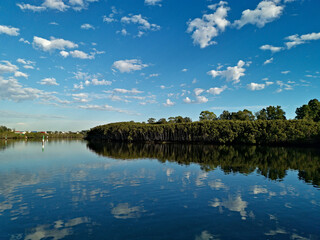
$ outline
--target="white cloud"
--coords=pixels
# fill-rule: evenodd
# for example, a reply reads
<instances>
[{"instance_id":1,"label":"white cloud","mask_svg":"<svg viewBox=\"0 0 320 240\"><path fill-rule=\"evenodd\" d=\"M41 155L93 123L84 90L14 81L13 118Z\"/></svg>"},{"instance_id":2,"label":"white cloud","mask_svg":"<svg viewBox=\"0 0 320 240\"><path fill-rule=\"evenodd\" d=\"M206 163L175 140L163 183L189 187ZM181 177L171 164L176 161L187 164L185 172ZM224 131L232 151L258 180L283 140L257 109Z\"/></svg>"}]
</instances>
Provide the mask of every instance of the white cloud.
<instances>
[{"instance_id":1,"label":"white cloud","mask_svg":"<svg viewBox=\"0 0 320 240\"><path fill-rule=\"evenodd\" d=\"M90 30L88 29L93 29L94 31L95 27L93 25L86 23L87 24L82 24L81 27L81 29Z\"/></svg>"},{"instance_id":2,"label":"white cloud","mask_svg":"<svg viewBox=\"0 0 320 240\"><path fill-rule=\"evenodd\" d=\"M18 36L19 34L20 29L19 28L9 27L11 26L0 25L0 34L6 34L10 36Z\"/></svg>"},{"instance_id":3,"label":"white cloud","mask_svg":"<svg viewBox=\"0 0 320 240\"><path fill-rule=\"evenodd\" d=\"M17 70L14 74L15 77L21 77L28 78L29 75L25 73L18 71Z\"/></svg>"},{"instance_id":4,"label":"white cloud","mask_svg":"<svg viewBox=\"0 0 320 240\"><path fill-rule=\"evenodd\" d=\"M277 81L276 84L279 85L279 90L278 88L276 92L279 93L283 91L284 90L293 90L293 86L289 84L291 83L290 82L284 83L281 81Z\"/></svg>"},{"instance_id":5,"label":"white cloud","mask_svg":"<svg viewBox=\"0 0 320 240\"><path fill-rule=\"evenodd\" d=\"M183 98L183 101L188 104L194 103L201 104L199 103L204 103L208 102L208 99L204 96L196 96L196 99L194 100L192 100L188 97L187 96L184 100Z\"/></svg>"},{"instance_id":6,"label":"white cloud","mask_svg":"<svg viewBox=\"0 0 320 240\"><path fill-rule=\"evenodd\" d=\"M42 6L38 6L27 4L23 4L25 3L20 4L18 3L17 5L22 11L27 10L29 10L35 12L40 12L46 10L46 7Z\"/></svg>"},{"instance_id":7,"label":"white cloud","mask_svg":"<svg viewBox=\"0 0 320 240\"><path fill-rule=\"evenodd\" d=\"M272 58L268 59L263 63L264 65L272 63L274 59L273 60L273 56Z\"/></svg>"},{"instance_id":8,"label":"white cloud","mask_svg":"<svg viewBox=\"0 0 320 240\"><path fill-rule=\"evenodd\" d=\"M188 97L186 97L186 98L182 100L186 103L191 103L192 102L190 98Z\"/></svg>"},{"instance_id":9,"label":"white cloud","mask_svg":"<svg viewBox=\"0 0 320 240\"><path fill-rule=\"evenodd\" d=\"M92 54L90 55L82 51L76 50L68 52L70 53L70 54L73 58L86 59L94 59L95 55L94 57L94 54Z\"/></svg>"},{"instance_id":10,"label":"white cloud","mask_svg":"<svg viewBox=\"0 0 320 240\"><path fill-rule=\"evenodd\" d=\"M174 105L176 104L169 99L167 99L165 104L164 102L163 104L164 106L169 107Z\"/></svg>"},{"instance_id":11,"label":"white cloud","mask_svg":"<svg viewBox=\"0 0 320 240\"><path fill-rule=\"evenodd\" d=\"M78 102L84 103L89 102L88 97L89 97L87 93L79 93L77 94L72 94L73 99Z\"/></svg>"},{"instance_id":12,"label":"white cloud","mask_svg":"<svg viewBox=\"0 0 320 240\"><path fill-rule=\"evenodd\" d=\"M187 72L189 70L185 68L180 71L184 72Z\"/></svg>"},{"instance_id":13,"label":"white cloud","mask_svg":"<svg viewBox=\"0 0 320 240\"><path fill-rule=\"evenodd\" d=\"M36 48L38 48L43 51L66 50L64 49L69 48L74 48L78 47L78 45L70 41L62 39L57 39L53 37L49 38L51 39L49 40L35 36L34 35L33 42L33 46Z\"/></svg>"},{"instance_id":14,"label":"white cloud","mask_svg":"<svg viewBox=\"0 0 320 240\"><path fill-rule=\"evenodd\" d=\"M0 74L9 73L13 73L19 69L17 66L12 64L8 61L1 61L0 64Z\"/></svg>"},{"instance_id":15,"label":"white cloud","mask_svg":"<svg viewBox=\"0 0 320 240\"><path fill-rule=\"evenodd\" d=\"M291 72L287 70L288 71L282 71L281 73L286 75L287 74Z\"/></svg>"},{"instance_id":16,"label":"white cloud","mask_svg":"<svg viewBox=\"0 0 320 240\"><path fill-rule=\"evenodd\" d=\"M123 113L128 114L135 115L139 115L139 114L129 111L117 108L115 108L109 105L81 105L83 106L79 106L79 108L93 110L107 111Z\"/></svg>"},{"instance_id":17,"label":"white cloud","mask_svg":"<svg viewBox=\"0 0 320 240\"><path fill-rule=\"evenodd\" d=\"M154 5L152 6L157 5L161 6L161 4L159 4L163 1L161 0L145 0L145 4L148 5Z\"/></svg>"},{"instance_id":18,"label":"white cloud","mask_svg":"<svg viewBox=\"0 0 320 240\"><path fill-rule=\"evenodd\" d=\"M234 24L237 28L241 28L245 25L248 24L257 25L258 27L262 27L266 24L275 20L280 17L283 11L284 7L284 6L280 5L280 1L278 0L263 0L257 5L256 9L252 10L248 9L242 12L242 15L240 20L235 20Z\"/></svg>"},{"instance_id":19,"label":"white cloud","mask_svg":"<svg viewBox=\"0 0 320 240\"><path fill-rule=\"evenodd\" d=\"M66 1L60 0L44 0L44 2L40 5L33 5L22 3L18 3L17 5L22 11L29 10L35 12L41 12L46 10L50 10L65 11L71 8L76 11L80 11L87 8L90 3L100 1L98 0L68 0L68 4Z\"/></svg>"},{"instance_id":20,"label":"white cloud","mask_svg":"<svg viewBox=\"0 0 320 240\"><path fill-rule=\"evenodd\" d=\"M64 11L68 9L70 7L68 6L61 0L45 0L43 4L41 5L44 7L51 9L60 11Z\"/></svg>"},{"instance_id":21,"label":"white cloud","mask_svg":"<svg viewBox=\"0 0 320 240\"><path fill-rule=\"evenodd\" d=\"M29 41L24 39L25 38L21 38L20 37L19 42L22 42L26 44L31 44Z\"/></svg>"},{"instance_id":22,"label":"white cloud","mask_svg":"<svg viewBox=\"0 0 320 240\"><path fill-rule=\"evenodd\" d=\"M57 83L55 78L46 78L42 79L39 83L42 85L49 85L53 86L54 85L58 86L59 84Z\"/></svg>"},{"instance_id":23,"label":"white cloud","mask_svg":"<svg viewBox=\"0 0 320 240\"><path fill-rule=\"evenodd\" d=\"M196 103L204 103L208 102L208 99L204 96L196 96Z\"/></svg>"},{"instance_id":24,"label":"white cloud","mask_svg":"<svg viewBox=\"0 0 320 240\"><path fill-rule=\"evenodd\" d=\"M118 12L114 6L112 7L111 8L112 12L107 16L105 16L107 15L103 16L103 22L110 23L118 21L113 17L117 14L118 14Z\"/></svg>"},{"instance_id":25,"label":"white cloud","mask_svg":"<svg viewBox=\"0 0 320 240\"><path fill-rule=\"evenodd\" d=\"M249 90L254 91L258 90L262 90L264 89L266 85L264 84L260 84L252 82L253 83L248 84L247 86Z\"/></svg>"},{"instance_id":26,"label":"white cloud","mask_svg":"<svg viewBox=\"0 0 320 240\"><path fill-rule=\"evenodd\" d=\"M126 89L115 88L113 91L113 93L117 93L128 94L139 94L144 92L142 91L140 91L134 88L130 90Z\"/></svg>"},{"instance_id":27,"label":"white cloud","mask_svg":"<svg viewBox=\"0 0 320 240\"><path fill-rule=\"evenodd\" d=\"M24 65L23 68L28 69L34 69L34 67L30 65Z\"/></svg>"},{"instance_id":28,"label":"white cloud","mask_svg":"<svg viewBox=\"0 0 320 240\"><path fill-rule=\"evenodd\" d=\"M227 86L226 85L220 88L218 87L211 88L208 90L206 91L209 93L213 95L218 95L222 93L226 88L227 90Z\"/></svg>"},{"instance_id":29,"label":"white cloud","mask_svg":"<svg viewBox=\"0 0 320 240\"><path fill-rule=\"evenodd\" d=\"M17 102L25 100L33 100L39 97L43 92L40 90L33 88L26 88L21 85L17 80L13 78L5 79L4 78L0 76L0 99L3 100L11 100Z\"/></svg>"},{"instance_id":30,"label":"white cloud","mask_svg":"<svg viewBox=\"0 0 320 240\"><path fill-rule=\"evenodd\" d=\"M200 45L200 48L204 48L211 45L217 43L212 39L216 37L221 33L224 32L226 27L231 23L226 19L228 12L230 9L225 1L221 1L217 4L209 5L208 8L216 11L211 14L204 14L201 18L197 18L193 20L188 22L187 32L192 34L193 43L196 45Z\"/></svg>"},{"instance_id":31,"label":"white cloud","mask_svg":"<svg viewBox=\"0 0 320 240\"><path fill-rule=\"evenodd\" d=\"M112 84L112 83L111 81L101 80L100 81L97 79L92 79L91 83L93 84L91 85L98 86L107 86Z\"/></svg>"},{"instance_id":32,"label":"white cloud","mask_svg":"<svg viewBox=\"0 0 320 240\"><path fill-rule=\"evenodd\" d=\"M60 51L60 55L65 58L69 56L69 52L65 51Z\"/></svg>"},{"instance_id":33,"label":"white cloud","mask_svg":"<svg viewBox=\"0 0 320 240\"><path fill-rule=\"evenodd\" d=\"M282 48L284 47L277 47L270 45L264 45L259 48L262 50L269 50L273 53L278 52L284 49Z\"/></svg>"},{"instance_id":34,"label":"white cloud","mask_svg":"<svg viewBox=\"0 0 320 240\"><path fill-rule=\"evenodd\" d=\"M288 49L289 49L298 45L304 44L310 42L308 41L316 40L320 40L320 32L318 33L312 33L299 36L298 34L292 35L285 39L289 41L285 43Z\"/></svg>"},{"instance_id":35,"label":"white cloud","mask_svg":"<svg viewBox=\"0 0 320 240\"><path fill-rule=\"evenodd\" d=\"M115 61L112 66L114 68L118 70L122 73L128 73L134 71L140 70L148 66L147 64L143 64L141 61L141 60L136 59L133 59L129 60L123 60Z\"/></svg>"},{"instance_id":36,"label":"white cloud","mask_svg":"<svg viewBox=\"0 0 320 240\"><path fill-rule=\"evenodd\" d=\"M194 92L196 96L198 96L206 90L200 88L196 88L195 90L194 88Z\"/></svg>"},{"instance_id":37,"label":"white cloud","mask_svg":"<svg viewBox=\"0 0 320 240\"><path fill-rule=\"evenodd\" d=\"M144 18L143 18L140 13L139 15L132 15L126 16L121 18L121 22L126 24L130 24L131 23L139 25L138 29L139 28L140 29L137 36L140 37L147 31L156 31L160 30L160 26L156 24L152 24L150 23Z\"/></svg>"},{"instance_id":38,"label":"white cloud","mask_svg":"<svg viewBox=\"0 0 320 240\"><path fill-rule=\"evenodd\" d=\"M246 69L244 68L245 62L241 60L239 60L237 64L237 66L231 67L227 67L227 69L225 70L219 71L221 70L212 70L208 72L207 73L207 74L213 76L211 77L215 78L219 76L225 78L226 78L227 81L233 81L234 84L240 82L240 78L243 76L245 76L245 73L244 73Z\"/></svg>"},{"instance_id":39,"label":"white cloud","mask_svg":"<svg viewBox=\"0 0 320 240\"><path fill-rule=\"evenodd\" d=\"M26 65L33 65L36 63L33 61L27 60L20 58L19 57L16 61L19 63Z\"/></svg>"}]
</instances>

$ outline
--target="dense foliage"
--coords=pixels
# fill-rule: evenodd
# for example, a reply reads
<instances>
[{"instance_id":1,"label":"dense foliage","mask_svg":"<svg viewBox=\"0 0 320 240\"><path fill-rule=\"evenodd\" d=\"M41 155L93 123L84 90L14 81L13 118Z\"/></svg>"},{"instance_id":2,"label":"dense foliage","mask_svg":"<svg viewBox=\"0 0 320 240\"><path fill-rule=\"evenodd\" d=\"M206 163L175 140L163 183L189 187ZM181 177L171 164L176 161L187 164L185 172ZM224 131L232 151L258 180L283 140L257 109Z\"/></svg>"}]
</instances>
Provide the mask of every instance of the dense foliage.
<instances>
[{"instance_id":1,"label":"dense foliage","mask_svg":"<svg viewBox=\"0 0 320 240\"><path fill-rule=\"evenodd\" d=\"M302 120L276 120L270 121L266 120L246 121L214 120L216 121L205 120L203 121L188 123L180 123L152 124L128 122L114 123L95 127L90 130L87 135L87 139L91 140L96 139L101 139L111 141L137 141L182 142L206 142L222 144L270 144L318 144L320 141L320 123Z\"/></svg>"}]
</instances>

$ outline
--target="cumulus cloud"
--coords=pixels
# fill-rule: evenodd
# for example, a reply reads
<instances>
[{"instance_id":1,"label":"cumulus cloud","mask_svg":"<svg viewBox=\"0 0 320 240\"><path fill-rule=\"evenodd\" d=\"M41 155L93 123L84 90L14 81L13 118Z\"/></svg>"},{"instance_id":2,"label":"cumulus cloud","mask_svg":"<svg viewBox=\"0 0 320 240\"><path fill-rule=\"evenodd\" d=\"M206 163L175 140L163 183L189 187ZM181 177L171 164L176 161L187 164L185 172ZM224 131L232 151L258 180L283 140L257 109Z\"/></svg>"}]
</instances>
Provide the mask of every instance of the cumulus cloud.
<instances>
[{"instance_id":1,"label":"cumulus cloud","mask_svg":"<svg viewBox=\"0 0 320 240\"><path fill-rule=\"evenodd\" d=\"M5 60L1 61L0 62L0 74L4 74L13 73L15 77L21 77L28 78L28 75L22 72L18 71L19 68L15 65L8 61L3 61Z\"/></svg>"},{"instance_id":2,"label":"cumulus cloud","mask_svg":"<svg viewBox=\"0 0 320 240\"><path fill-rule=\"evenodd\" d=\"M40 37L34 36L33 41L33 47L36 48L37 48L43 51L66 50L64 49L69 48L74 48L78 47L78 45L68 40L61 39L57 39L53 37L50 38L50 40L45 39Z\"/></svg>"},{"instance_id":3,"label":"cumulus cloud","mask_svg":"<svg viewBox=\"0 0 320 240\"><path fill-rule=\"evenodd\" d=\"M193 43L200 46L200 48L204 48L211 45L217 43L212 39L216 37L221 33L224 32L226 27L231 23L226 19L228 12L231 9L227 6L227 2L221 1L217 4L210 5L207 7L211 10L216 11L211 14L204 14L201 18L197 18L193 20L188 22L187 32L192 34Z\"/></svg>"},{"instance_id":4,"label":"cumulus cloud","mask_svg":"<svg viewBox=\"0 0 320 240\"><path fill-rule=\"evenodd\" d=\"M101 80L100 81L97 79L92 79L91 81L92 85L97 86L108 86L112 84L112 83L111 81Z\"/></svg>"},{"instance_id":5,"label":"cumulus cloud","mask_svg":"<svg viewBox=\"0 0 320 240\"><path fill-rule=\"evenodd\" d=\"M222 93L223 91L227 89L227 86L226 85L220 88L218 87L211 88L208 90L206 91L209 93L213 95L218 95Z\"/></svg>"},{"instance_id":6,"label":"cumulus cloud","mask_svg":"<svg viewBox=\"0 0 320 240\"><path fill-rule=\"evenodd\" d=\"M90 54L90 55L82 51L78 50L73 50L75 51L70 51L69 53L73 58L86 59L93 59L95 58L94 54Z\"/></svg>"},{"instance_id":7,"label":"cumulus cloud","mask_svg":"<svg viewBox=\"0 0 320 240\"><path fill-rule=\"evenodd\" d=\"M137 15L132 15L126 16L121 18L121 22L125 24L130 24L130 23L138 25L139 31L137 36L140 37L147 31L156 31L160 30L160 26L156 24L151 24L151 23L146 20L148 19L143 18L141 14Z\"/></svg>"},{"instance_id":8,"label":"cumulus cloud","mask_svg":"<svg viewBox=\"0 0 320 240\"><path fill-rule=\"evenodd\" d=\"M188 97L187 96L184 100L183 98L183 101L188 104L194 103L201 104L199 103L204 103L208 102L208 99L204 96L197 96L196 95L195 100L192 100Z\"/></svg>"},{"instance_id":9,"label":"cumulus cloud","mask_svg":"<svg viewBox=\"0 0 320 240\"><path fill-rule=\"evenodd\" d=\"M167 99L165 103L162 104L166 107L169 107L174 105L176 104L169 99Z\"/></svg>"},{"instance_id":10,"label":"cumulus cloud","mask_svg":"<svg viewBox=\"0 0 320 240\"><path fill-rule=\"evenodd\" d=\"M9 73L13 73L19 69L16 65L11 64L11 62L7 61L1 61L0 64L0 74Z\"/></svg>"},{"instance_id":11,"label":"cumulus cloud","mask_svg":"<svg viewBox=\"0 0 320 240\"><path fill-rule=\"evenodd\" d=\"M27 40L23 39L25 38L21 38L20 37L19 42L24 42L22 43L29 44L30 46L31 43Z\"/></svg>"},{"instance_id":12,"label":"cumulus cloud","mask_svg":"<svg viewBox=\"0 0 320 240\"><path fill-rule=\"evenodd\" d=\"M272 58L268 59L263 63L264 65L272 63L274 59L273 60L273 56Z\"/></svg>"},{"instance_id":13,"label":"cumulus cloud","mask_svg":"<svg viewBox=\"0 0 320 240\"><path fill-rule=\"evenodd\" d=\"M42 79L39 83L42 85L49 85L53 86L54 85L58 86L59 84L57 83L55 78L46 78Z\"/></svg>"},{"instance_id":14,"label":"cumulus cloud","mask_svg":"<svg viewBox=\"0 0 320 240\"><path fill-rule=\"evenodd\" d=\"M111 7L112 12L107 16L105 16L107 15L103 16L103 22L110 23L118 21L113 17L117 14L118 14L118 13L117 9L113 6L114 7Z\"/></svg>"},{"instance_id":15,"label":"cumulus cloud","mask_svg":"<svg viewBox=\"0 0 320 240\"><path fill-rule=\"evenodd\" d=\"M194 92L196 96L198 96L206 90L200 88L196 88L195 90L194 88Z\"/></svg>"},{"instance_id":16,"label":"cumulus cloud","mask_svg":"<svg viewBox=\"0 0 320 240\"><path fill-rule=\"evenodd\" d=\"M148 5L154 5L152 6L157 5L161 6L161 4L159 4L163 1L161 0L145 0L145 4Z\"/></svg>"},{"instance_id":17,"label":"cumulus cloud","mask_svg":"<svg viewBox=\"0 0 320 240\"><path fill-rule=\"evenodd\" d=\"M307 43L313 40L319 40L320 38L320 31L319 33L315 33L305 34L300 36L297 34L289 36L286 38L287 42L285 43L288 49L290 49L295 46Z\"/></svg>"},{"instance_id":18,"label":"cumulus cloud","mask_svg":"<svg viewBox=\"0 0 320 240\"><path fill-rule=\"evenodd\" d=\"M126 89L115 88L113 91L113 93L117 93L128 94L139 94L144 92L142 91L137 90L139 89L134 88L130 90Z\"/></svg>"},{"instance_id":19,"label":"cumulus cloud","mask_svg":"<svg viewBox=\"0 0 320 240\"><path fill-rule=\"evenodd\" d=\"M225 70L212 70L206 73L211 76L213 77L211 78L215 78L219 76L224 78L228 81L233 81L234 84L239 83L241 77L245 76L245 73L244 73L246 69L243 67L247 64L244 61L240 60L239 60L236 66L232 67L227 67L227 69Z\"/></svg>"},{"instance_id":20,"label":"cumulus cloud","mask_svg":"<svg viewBox=\"0 0 320 240\"><path fill-rule=\"evenodd\" d=\"M291 72L287 70L288 71L281 71L281 73L286 75L287 74Z\"/></svg>"},{"instance_id":21,"label":"cumulus cloud","mask_svg":"<svg viewBox=\"0 0 320 240\"><path fill-rule=\"evenodd\" d=\"M11 26L0 25L0 34L6 34L10 36L18 36L19 34L20 29L19 28L9 27Z\"/></svg>"},{"instance_id":22,"label":"cumulus cloud","mask_svg":"<svg viewBox=\"0 0 320 240\"><path fill-rule=\"evenodd\" d=\"M28 78L29 75L25 73L18 71L17 70L14 74L15 77L21 77Z\"/></svg>"},{"instance_id":23,"label":"cumulus cloud","mask_svg":"<svg viewBox=\"0 0 320 240\"><path fill-rule=\"evenodd\" d=\"M277 19L280 17L283 11L284 7L279 0L263 0L257 5L256 9L252 10L248 9L243 11L240 20L235 20L234 24L237 28L241 28L245 25L249 24L256 25L261 28L262 27L264 27L264 25Z\"/></svg>"},{"instance_id":24,"label":"cumulus cloud","mask_svg":"<svg viewBox=\"0 0 320 240\"><path fill-rule=\"evenodd\" d=\"M20 58L19 57L16 61L19 63L26 65L33 65L36 63L33 61L27 60Z\"/></svg>"},{"instance_id":25,"label":"cumulus cloud","mask_svg":"<svg viewBox=\"0 0 320 240\"><path fill-rule=\"evenodd\" d=\"M46 10L46 7L42 6L38 6L27 4L21 3L23 4L18 3L17 5L22 11L27 10L29 10L35 12L40 12Z\"/></svg>"},{"instance_id":26,"label":"cumulus cloud","mask_svg":"<svg viewBox=\"0 0 320 240\"><path fill-rule=\"evenodd\" d=\"M81 29L90 30L88 29L93 29L94 31L95 27L93 25L86 23L87 24L82 24L81 27Z\"/></svg>"},{"instance_id":27,"label":"cumulus cloud","mask_svg":"<svg viewBox=\"0 0 320 240\"><path fill-rule=\"evenodd\" d=\"M107 111L123 113L133 115L140 115L138 114L137 113L122 109L113 107L109 105L105 104L107 105L85 105L79 106L79 108L93 110Z\"/></svg>"},{"instance_id":28,"label":"cumulus cloud","mask_svg":"<svg viewBox=\"0 0 320 240\"><path fill-rule=\"evenodd\" d=\"M11 100L17 102L19 102L25 100L33 100L39 97L39 96L44 93L40 90L33 88L28 88L24 87L19 83L17 79L13 78L5 79L4 78L0 76L0 100Z\"/></svg>"},{"instance_id":29,"label":"cumulus cloud","mask_svg":"<svg viewBox=\"0 0 320 240\"><path fill-rule=\"evenodd\" d=\"M249 90L254 91L259 90L263 90L265 88L266 84L260 84L252 82L253 83L248 84L247 86Z\"/></svg>"},{"instance_id":30,"label":"cumulus cloud","mask_svg":"<svg viewBox=\"0 0 320 240\"><path fill-rule=\"evenodd\" d=\"M115 61L112 66L113 68L118 70L122 73L128 73L134 71L140 70L146 67L148 67L148 64L144 64L140 61L142 60L134 59L130 59L132 60L123 60Z\"/></svg>"},{"instance_id":31,"label":"cumulus cloud","mask_svg":"<svg viewBox=\"0 0 320 240\"><path fill-rule=\"evenodd\" d=\"M282 48L284 47L277 47L270 45L264 45L259 48L262 50L269 50L273 53L278 52L284 49Z\"/></svg>"},{"instance_id":32,"label":"cumulus cloud","mask_svg":"<svg viewBox=\"0 0 320 240\"><path fill-rule=\"evenodd\" d=\"M80 11L87 8L90 3L100 1L98 0L69 0L68 3L67 3L62 0L44 0L44 2L40 5L34 5L22 3L18 3L17 6L23 11L29 10L30 11L37 12L41 12L47 10L54 10L63 12L71 8L76 11Z\"/></svg>"}]
</instances>

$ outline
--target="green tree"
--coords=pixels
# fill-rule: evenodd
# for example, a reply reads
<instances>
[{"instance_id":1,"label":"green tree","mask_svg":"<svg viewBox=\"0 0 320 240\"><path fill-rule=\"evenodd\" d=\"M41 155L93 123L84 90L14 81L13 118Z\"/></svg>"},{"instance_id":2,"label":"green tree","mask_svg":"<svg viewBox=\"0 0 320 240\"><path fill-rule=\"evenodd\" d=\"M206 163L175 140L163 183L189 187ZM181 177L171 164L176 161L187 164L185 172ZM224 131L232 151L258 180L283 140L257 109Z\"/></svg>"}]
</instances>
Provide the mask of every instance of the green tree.
<instances>
[{"instance_id":1,"label":"green tree","mask_svg":"<svg viewBox=\"0 0 320 240\"><path fill-rule=\"evenodd\" d=\"M157 124L166 124L167 122L168 121L164 118L160 118L157 122Z\"/></svg>"},{"instance_id":2,"label":"green tree","mask_svg":"<svg viewBox=\"0 0 320 240\"><path fill-rule=\"evenodd\" d=\"M175 123L175 117L169 117L168 120L169 123Z\"/></svg>"},{"instance_id":3,"label":"green tree","mask_svg":"<svg viewBox=\"0 0 320 240\"><path fill-rule=\"evenodd\" d=\"M220 114L219 119L222 120L231 120L231 113L228 111L225 110Z\"/></svg>"},{"instance_id":4,"label":"green tree","mask_svg":"<svg viewBox=\"0 0 320 240\"><path fill-rule=\"evenodd\" d=\"M185 117L184 120L185 123L192 122L192 119L189 117Z\"/></svg>"},{"instance_id":5,"label":"green tree","mask_svg":"<svg viewBox=\"0 0 320 240\"><path fill-rule=\"evenodd\" d=\"M284 109L283 111L280 106L274 107L275 106L270 106L266 108L267 114L267 120L286 120Z\"/></svg>"},{"instance_id":6,"label":"green tree","mask_svg":"<svg viewBox=\"0 0 320 240\"><path fill-rule=\"evenodd\" d=\"M296 109L296 119L302 119L316 121L320 121L320 103L317 99L313 99L308 102L308 105L304 105L299 108Z\"/></svg>"},{"instance_id":7,"label":"green tree","mask_svg":"<svg viewBox=\"0 0 320 240\"><path fill-rule=\"evenodd\" d=\"M156 119L154 118L149 118L148 121L149 124L151 124L155 123Z\"/></svg>"},{"instance_id":8,"label":"green tree","mask_svg":"<svg viewBox=\"0 0 320 240\"><path fill-rule=\"evenodd\" d=\"M184 122L184 118L182 116L178 116L176 117L175 118L175 123L183 123Z\"/></svg>"},{"instance_id":9,"label":"green tree","mask_svg":"<svg viewBox=\"0 0 320 240\"><path fill-rule=\"evenodd\" d=\"M246 109L242 110L244 111L240 111L231 113L231 119L234 120L248 121L252 121L256 118L255 117L252 112Z\"/></svg>"},{"instance_id":10,"label":"green tree","mask_svg":"<svg viewBox=\"0 0 320 240\"><path fill-rule=\"evenodd\" d=\"M274 106L270 106L265 109L265 108L256 113L257 117L257 119L262 120L286 120L285 113L285 111L280 108L282 107L278 106L276 107Z\"/></svg>"},{"instance_id":11,"label":"green tree","mask_svg":"<svg viewBox=\"0 0 320 240\"><path fill-rule=\"evenodd\" d=\"M264 108L258 112L256 112L256 116L258 120L267 120L267 112L265 108Z\"/></svg>"},{"instance_id":12,"label":"green tree","mask_svg":"<svg viewBox=\"0 0 320 240\"><path fill-rule=\"evenodd\" d=\"M210 121L218 119L217 118L217 117L213 112L207 111L202 111L200 114L199 120L201 121L208 120Z\"/></svg>"}]
</instances>

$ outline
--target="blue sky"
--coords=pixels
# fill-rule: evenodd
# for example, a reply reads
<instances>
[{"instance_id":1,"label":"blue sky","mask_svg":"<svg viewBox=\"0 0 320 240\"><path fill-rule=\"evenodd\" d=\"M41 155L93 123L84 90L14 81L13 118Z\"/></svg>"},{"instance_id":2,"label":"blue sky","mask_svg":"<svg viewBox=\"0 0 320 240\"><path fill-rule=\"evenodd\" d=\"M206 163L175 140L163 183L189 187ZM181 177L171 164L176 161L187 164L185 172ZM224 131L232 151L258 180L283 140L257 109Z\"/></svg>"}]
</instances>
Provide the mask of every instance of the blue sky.
<instances>
[{"instance_id":1,"label":"blue sky","mask_svg":"<svg viewBox=\"0 0 320 240\"><path fill-rule=\"evenodd\" d=\"M80 130L111 122L122 121L145 121L151 117L158 118L182 115L197 120L201 110L210 110L218 115L224 110L237 111L245 108L255 112L268 105L280 105L287 112L287 118L294 118L296 108L314 98L319 98L320 74L320 17L318 13L320 2L316 0L253 0L249 1L165 0L18 0L0 2L0 121L2 125L21 130Z\"/></svg>"}]
</instances>

